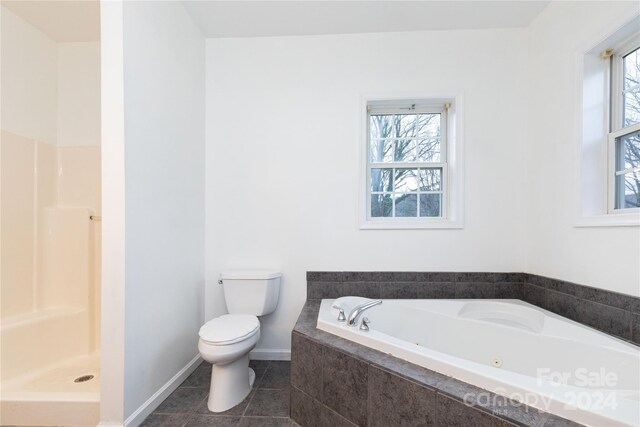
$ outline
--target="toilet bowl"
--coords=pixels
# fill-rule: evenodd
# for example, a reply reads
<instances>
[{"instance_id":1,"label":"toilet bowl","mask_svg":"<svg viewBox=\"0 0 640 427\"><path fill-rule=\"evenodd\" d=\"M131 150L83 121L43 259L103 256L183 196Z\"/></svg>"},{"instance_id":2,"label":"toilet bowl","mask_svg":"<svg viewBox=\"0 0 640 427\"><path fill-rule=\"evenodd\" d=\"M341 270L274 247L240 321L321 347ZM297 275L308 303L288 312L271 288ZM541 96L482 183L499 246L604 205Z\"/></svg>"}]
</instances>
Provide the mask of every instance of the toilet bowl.
<instances>
[{"instance_id":1,"label":"toilet bowl","mask_svg":"<svg viewBox=\"0 0 640 427\"><path fill-rule=\"evenodd\" d=\"M198 349L202 358L212 364L210 392L207 404L209 410L213 412L223 412L237 405L247 397L255 380L255 373L249 366L249 353L256 345L260 337L260 323L257 316L268 314L274 311L278 300L280 277L280 272L235 271L221 275L227 306L230 313L214 318L200 327Z\"/></svg>"},{"instance_id":2,"label":"toilet bowl","mask_svg":"<svg viewBox=\"0 0 640 427\"><path fill-rule=\"evenodd\" d=\"M249 352L254 348L260 337L260 325L257 317L250 315L224 315L206 323L201 329L198 348L203 359L212 364L212 378L207 407L213 412L222 412L231 408L242 401L249 393L255 379L255 372L248 367L249 359Z\"/></svg>"}]
</instances>

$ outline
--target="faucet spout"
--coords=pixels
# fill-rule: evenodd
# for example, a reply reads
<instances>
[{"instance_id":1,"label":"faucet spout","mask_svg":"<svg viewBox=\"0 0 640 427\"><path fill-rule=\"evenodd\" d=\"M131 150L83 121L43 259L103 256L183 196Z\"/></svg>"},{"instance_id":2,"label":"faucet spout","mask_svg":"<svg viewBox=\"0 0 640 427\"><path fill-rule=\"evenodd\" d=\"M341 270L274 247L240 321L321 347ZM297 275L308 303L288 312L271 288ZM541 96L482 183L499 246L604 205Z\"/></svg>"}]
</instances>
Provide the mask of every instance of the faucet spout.
<instances>
[{"instance_id":1,"label":"faucet spout","mask_svg":"<svg viewBox=\"0 0 640 427\"><path fill-rule=\"evenodd\" d=\"M374 300L367 302L357 306L351 311L347 319L347 325L351 326L355 326L359 317L362 313L368 309L377 305L382 304L383 300Z\"/></svg>"}]
</instances>

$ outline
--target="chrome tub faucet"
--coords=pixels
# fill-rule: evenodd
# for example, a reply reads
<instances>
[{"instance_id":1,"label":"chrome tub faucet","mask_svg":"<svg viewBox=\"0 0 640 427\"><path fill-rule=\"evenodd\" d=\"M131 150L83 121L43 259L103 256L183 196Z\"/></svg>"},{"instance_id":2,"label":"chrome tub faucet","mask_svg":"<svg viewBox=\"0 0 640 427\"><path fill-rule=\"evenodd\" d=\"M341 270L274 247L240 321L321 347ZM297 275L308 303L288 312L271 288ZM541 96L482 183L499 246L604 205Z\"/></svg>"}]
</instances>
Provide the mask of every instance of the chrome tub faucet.
<instances>
[{"instance_id":1,"label":"chrome tub faucet","mask_svg":"<svg viewBox=\"0 0 640 427\"><path fill-rule=\"evenodd\" d=\"M347 326L356 326L358 318L362 313L368 309L377 305L382 304L383 300L374 300L361 304L352 309L347 319Z\"/></svg>"}]
</instances>

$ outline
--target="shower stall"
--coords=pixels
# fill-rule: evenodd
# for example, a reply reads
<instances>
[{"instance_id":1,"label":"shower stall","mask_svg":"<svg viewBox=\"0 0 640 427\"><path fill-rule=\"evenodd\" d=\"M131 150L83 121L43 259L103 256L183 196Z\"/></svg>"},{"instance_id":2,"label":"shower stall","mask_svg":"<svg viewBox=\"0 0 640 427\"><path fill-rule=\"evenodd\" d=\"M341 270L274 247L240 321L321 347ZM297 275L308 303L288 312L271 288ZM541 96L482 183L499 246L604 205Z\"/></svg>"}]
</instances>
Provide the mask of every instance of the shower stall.
<instances>
[{"instance_id":1,"label":"shower stall","mask_svg":"<svg viewBox=\"0 0 640 427\"><path fill-rule=\"evenodd\" d=\"M98 40L65 41L49 28L38 25L46 14L52 20L60 19L58 10L36 10L28 2L4 2L0 7L2 23L2 106L0 144L0 277L0 425L96 425L99 419L100 253L101 242L100 91L100 45Z\"/></svg>"}]
</instances>

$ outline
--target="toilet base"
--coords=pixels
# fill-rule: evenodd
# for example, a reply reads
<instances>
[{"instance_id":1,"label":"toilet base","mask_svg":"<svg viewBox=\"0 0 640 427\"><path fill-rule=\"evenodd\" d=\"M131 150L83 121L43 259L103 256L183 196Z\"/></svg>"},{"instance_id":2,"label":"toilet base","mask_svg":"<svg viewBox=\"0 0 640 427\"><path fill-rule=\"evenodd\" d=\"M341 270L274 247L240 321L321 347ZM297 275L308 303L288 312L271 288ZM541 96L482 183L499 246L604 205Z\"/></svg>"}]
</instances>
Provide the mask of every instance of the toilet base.
<instances>
[{"instance_id":1,"label":"toilet base","mask_svg":"<svg viewBox=\"0 0 640 427\"><path fill-rule=\"evenodd\" d=\"M210 411L216 413L223 412L232 408L243 401L248 396L255 381L255 373L252 369L248 367L249 359L248 353L233 362L223 365L213 364L212 369L210 391L207 406Z\"/></svg>"}]
</instances>

